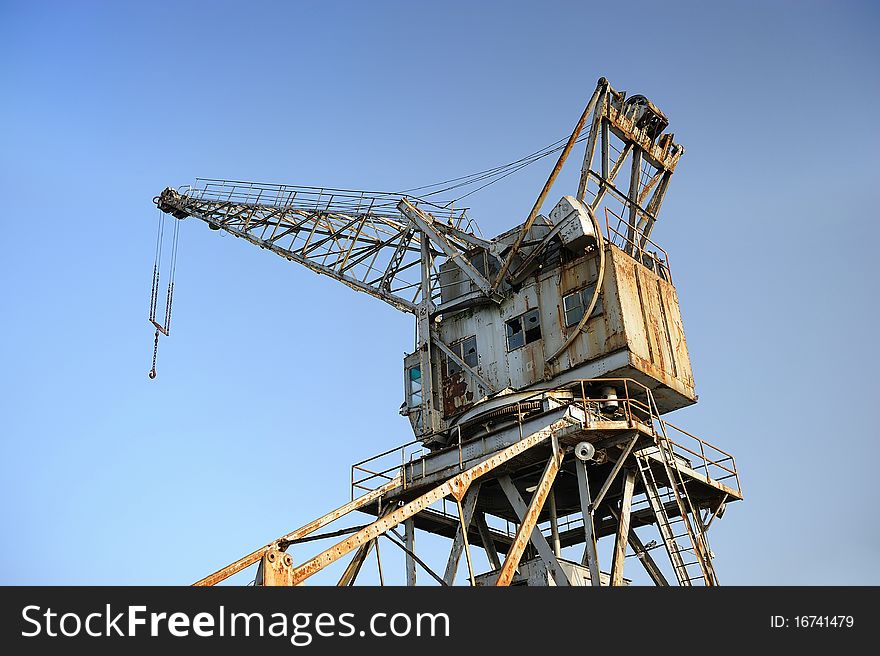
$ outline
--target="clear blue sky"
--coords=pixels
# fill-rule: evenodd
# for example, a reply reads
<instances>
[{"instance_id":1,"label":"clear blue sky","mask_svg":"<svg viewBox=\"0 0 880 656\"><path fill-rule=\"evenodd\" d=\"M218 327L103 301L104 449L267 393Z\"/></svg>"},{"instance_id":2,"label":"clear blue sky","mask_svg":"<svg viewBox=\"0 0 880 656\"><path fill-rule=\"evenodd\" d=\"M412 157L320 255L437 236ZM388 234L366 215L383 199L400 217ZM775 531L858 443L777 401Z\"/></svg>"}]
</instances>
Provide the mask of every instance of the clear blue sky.
<instances>
[{"instance_id":1,"label":"clear blue sky","mask_svg":"<svg viewBox=\"0 0 880 656\"><path fill-rule=\"evenodd\" d=\"M158 379L147 380L153 335L146 321L156 219L152 196L200 176L372 189L403 189L508 162L567 135L601 75L618 88L647 95L665 111L685 152L653 236L671 253L700 400L672 420L737 455L745 494L711 530L720 580L728 584L880 584L880 546L876 478L880 461L877 401L878 82L878 8L870 2L627 3L625 13L608 3L437 3L9 2L0 0L0 172L4 293L0 380L0 584L186 584L347 500L350 463L411 439L397 408L403 400L401 358L412 342L412 320L388 306L191 220L182 225L172 336L161 344ZM472 198L473 214L488 235L523 221L552 163L544 161ZM573 191L571 169L551 196Z\"/></svg>"}]
</instances>

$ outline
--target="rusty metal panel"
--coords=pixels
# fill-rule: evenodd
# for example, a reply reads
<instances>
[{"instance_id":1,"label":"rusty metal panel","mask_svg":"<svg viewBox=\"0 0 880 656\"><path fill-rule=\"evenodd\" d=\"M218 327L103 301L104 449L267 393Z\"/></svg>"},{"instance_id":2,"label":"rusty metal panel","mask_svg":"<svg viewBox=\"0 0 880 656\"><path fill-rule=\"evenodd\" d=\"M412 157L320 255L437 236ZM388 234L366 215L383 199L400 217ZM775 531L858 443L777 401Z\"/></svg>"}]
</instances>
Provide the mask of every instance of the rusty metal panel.
<instances>
[{"instance_id":1,"label":"rusty metal panel","mask_svg":"<svg viewBox=\"0 0 880 656\"><path fill-rule=\"evenodd\" d=\"M443 413L445 417L451 417L470 408L475 402L475 394L472 388L474 384L469 385L470 379L462 370L442 378L442 391Z\"/></svg>"},{"instance_id":2,"label":"rusty metal panel","mask_svg":"<svg viewBox=\"0 0 880 656\"><path fill-rule=\"evenodd\" d=\"M440 354L440 363L434 367L439 372L442 383L442 401L443 413L445 417L453 416L471 407L484 393L479 384L472 375L444 354ZM469 366L474 366L479 373L479 355L476 342L478 338L475 334L459 339L448 345L455 353L461 356ZM469 362L474 356L478 359L476 363ZM473 354L466 353L465 350L473 350Z\"/></svg>"},{"instance_id":3,"label":"rusty metal panel","mask_svg":"<svg viewBox=\"0 0 880 656\"><path fill-rule=\"evenodd\" d=\"M677 291L671 284L661 280L662 297L666 310L669 334L678 369L677 378L690 388L694 388L694 381L692 369L686 342L683 324Z\"/></svg>"},{"instance_id":4,"label":"rusty metal panel","mask_svg":"<svg viewBox=\"0 0 880 656\"><path fill-rule=\"evenodd\" d=\"M633 268L642 305L641 313L644 323L646 336L649 342L654 364L664 373L674 374L674 367L671 357L666 332L663 325L658 289L648 270L643 266L634 262Z\"/></svg>"},{"instance_id":5,"label":"rusty metal panel","mask_svg":"<svg viewBox=\"0 0 880 656\"><path fill-rule=\"evenodd\" d=\"M453 347L463 343L470 338L476 338L477 362L474 368L494 389L502 389L508 385L503 347L499 349L498 338L498 312L493 308L486 308L481 311L475 310L462 311L447 318L440 324L440 336L444 343ZM485 396L488 391L481 388L472 377L463 371L450 371L448 359L438 348L434 352L434 370L440 377L438 407L442 407L444 418L450 418L466 410Z\"/></svg>"},{"instance_id":6,"label":"rusty metal panel","mask_svg":"<svg viewBox=\"0 0 880 656\"><path fill-rule=\"evenodd\" d=\"M611 276L614 280L619 302L619 311L626 337L626 342L629 350L644 360L652 364L656 361L648 338L643 311L642 298L636 273L637 263L615 247L610 247L609 252L610 257L606 263L606 276Z\"/></svg>"},{"instance_id":7,"label":"rusty metal panel","mask_svg":"<svg viewBox=\"0 0 880 656\"><path fill-rule=\"evenodd\" d=\"M658 390L656 401L662 405L669 403L671 407L679 407L695 400L694 383L690 361L685 340L677 293L673 285L637 262L613 245L610 249L610 273L613 277L617 291L631 363L640 372L669 389L664 391ZM652 388L656 386L645 380Z\"/></svg>"},{"instance_id":8,"label":"rusty metal panel","mask_svg":"<svg viewBox=\"0 0 880 656\"><path fill-rule=\"evenodd\" d=\"M474 332L477 336L478 348L480 355L480 372L495 391L508 386L507 375L506 358L502 357L505 352L504 334L500 315L496 312L483 312L474 313L473 321Z\"/></svg>"},{"instance_id":9,"label":"rusty metal panel","mask_svg":"<svg viewBox=\"0 0 880 656\"><path fill-rule=\"evenodd\" d=\"M612 246L606 246L606 272L603 282L603 302L606 332L605 336L604 351L610 353L628 346L628 337L622 311L622 302L620 292L614 275L608 269L612 266L611 259Z\"/></svg>"}]
</instances>

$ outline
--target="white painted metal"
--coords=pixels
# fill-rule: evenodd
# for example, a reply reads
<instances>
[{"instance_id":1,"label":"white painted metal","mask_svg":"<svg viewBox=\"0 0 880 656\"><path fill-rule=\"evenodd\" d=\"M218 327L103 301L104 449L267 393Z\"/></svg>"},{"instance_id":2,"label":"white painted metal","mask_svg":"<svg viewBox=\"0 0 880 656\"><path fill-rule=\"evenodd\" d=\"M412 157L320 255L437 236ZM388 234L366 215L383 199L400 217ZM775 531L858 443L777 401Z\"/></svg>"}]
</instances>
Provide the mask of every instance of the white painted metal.
<instances>
[{"instance_id":1,"label":"white painted metal","mask_svg":"<svg viewBox=\"0 0 880 656\"><path fill-rule=\"evenodd\" d=\"M544 587L557 585L545 562L539 558L519 563L519 571L514 577L511 585L540 586ZM589 569L577 563L559 558L558 562L570 586L592 586ZM494 586L498 576L498 572L494 570L475 577L476 586ZM605 572L600 572L601 585L605 586L609 585L609 575ZM628 585L632 582L624 578L623 585Z\"/></svg>"}]
</instances>

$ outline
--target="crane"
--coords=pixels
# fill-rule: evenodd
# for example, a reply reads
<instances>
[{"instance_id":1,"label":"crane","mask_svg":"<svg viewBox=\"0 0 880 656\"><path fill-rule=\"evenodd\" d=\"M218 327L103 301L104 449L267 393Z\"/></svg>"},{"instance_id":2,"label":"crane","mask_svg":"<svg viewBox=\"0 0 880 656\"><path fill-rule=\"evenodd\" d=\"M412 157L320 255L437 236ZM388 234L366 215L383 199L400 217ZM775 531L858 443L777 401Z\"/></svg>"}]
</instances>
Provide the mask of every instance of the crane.
<instances>
[{"instance_id":1,"label":"crane","mask_svg":"<svg viewBox=\"0 0 880 656\"><path fill-rule=\"evenodd\" d=\"M668 436L673 428L659 416L697 401L667 254L650 237L672 175L684 150L666 130L669 120L649 99L614 89L601 77L569 137L516 162L465 178L470 183L499 178L524 165L558 152L555 164L523 223L490 240L481 236L466 209L436 199L436 190L422 194L375 192L201 178L192 185L165 189L153 200L161 213L181 220L192 217L415 316L417 344L404 359L404 415L408 417L421 454L381 474L382 486L364 487L378 476L362 462L352 467L352 502L200 581L210 585L259 560L261 583L298 583L342 555L358 550L342 582L351 583L377 537L360 533L296 568L284 552L314 530L356 510L374 513L384 536L405 522L408 579L414 583L417 556L413 549L416 518L422 529L453 536L452 555L442 582L449 582L464 550L471 571L468 538L473 531L495 566L495 583L510 583L530 539L540 556L545 577L559 585L581 576L598 586L602 579L595 548L597 511L607 515L618 536L610 582L622 584L622 557L630 543L656 583L666 580L630 526L633 494L643 494L649 511L641 521L656 524L679 583L717 583L704 530L741 492L732 456L705 457L707 443L699 441L704 469L724 461L736 485L696 475L695 465ZM562 566L557 518L560 510L582 513L583 571ZM567 158L578 143L585 143L577 193L563 196L545 216L541 211ZM167 290L164 322L157 319L159 255L154 270L150 320L155 329L153 378L159 334L169 334L175 256L172 249L172 276ZM489 527L485 516L510 517L520 528L509 541ZM428 506L455 497L460 525L456 529ZM624 503L601 505L617 476L623 477ZM551 520L552 548L534 531L541 512ZM606 484L591 494L587 463L607 474ZM538 475L526 453L539 453L544 472L535 486L524 485ZM567 466L578 476L553 482ZM519 489L534 491L528 508ZM416 502L410 497L421 487L429 490ZM674 523L685 522L684 534L675 535ZM508 553L503 567L497 554L499 546ZM478 498L474 480L486 476ZM397 498L403 508L386 505ZM684 563L689 550L696 561Z\"/></svg>"}]
</instances>

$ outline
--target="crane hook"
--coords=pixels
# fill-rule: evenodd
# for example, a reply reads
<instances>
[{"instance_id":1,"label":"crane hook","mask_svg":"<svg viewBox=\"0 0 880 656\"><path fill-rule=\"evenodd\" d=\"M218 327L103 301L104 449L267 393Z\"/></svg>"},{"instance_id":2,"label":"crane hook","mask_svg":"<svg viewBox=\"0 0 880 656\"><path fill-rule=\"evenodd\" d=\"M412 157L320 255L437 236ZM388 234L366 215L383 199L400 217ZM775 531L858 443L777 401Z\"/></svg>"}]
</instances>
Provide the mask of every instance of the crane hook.
<instances>
[{"instance_id":1,"label":"crane hook","mask_svg":"<svg viewBox=\"0 0 880 656\"><path fill-rule=\"evenodd\" d=\"M156 364L158 347L159 335L159 331L157 327L154 339L154 348L152 360L152 367L148 375L151 380L156 378L157 373L156 368Z\"/></svg>"}]
</instances>

